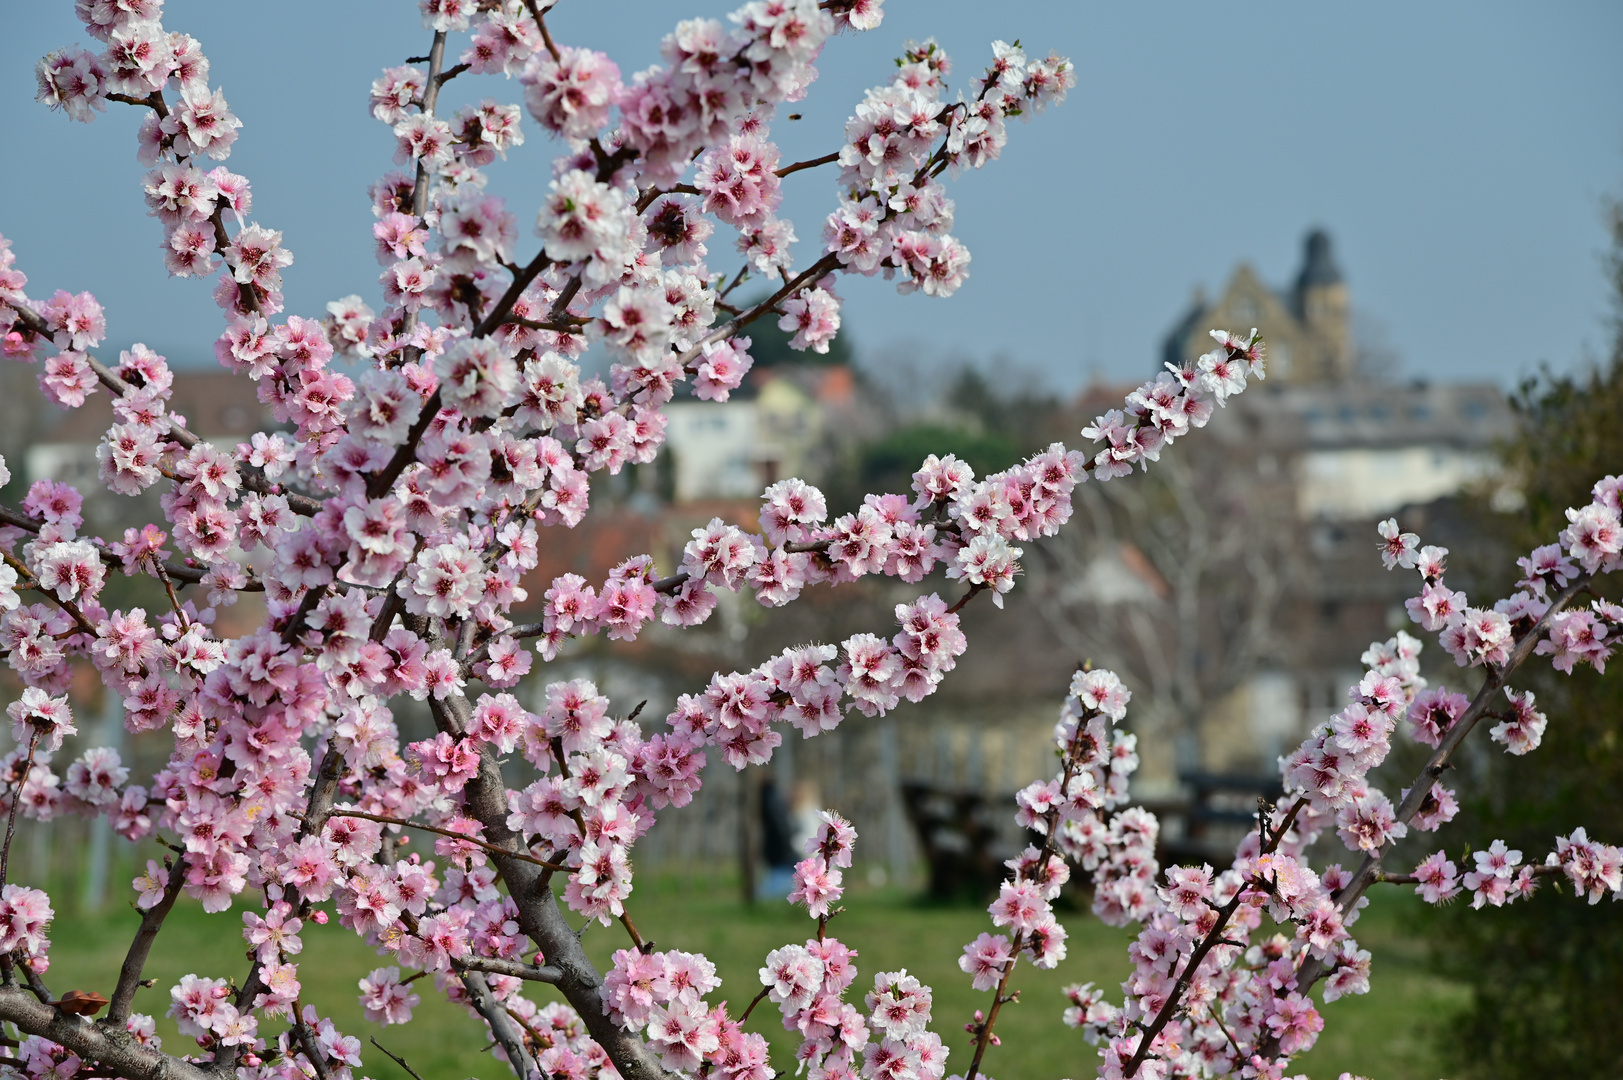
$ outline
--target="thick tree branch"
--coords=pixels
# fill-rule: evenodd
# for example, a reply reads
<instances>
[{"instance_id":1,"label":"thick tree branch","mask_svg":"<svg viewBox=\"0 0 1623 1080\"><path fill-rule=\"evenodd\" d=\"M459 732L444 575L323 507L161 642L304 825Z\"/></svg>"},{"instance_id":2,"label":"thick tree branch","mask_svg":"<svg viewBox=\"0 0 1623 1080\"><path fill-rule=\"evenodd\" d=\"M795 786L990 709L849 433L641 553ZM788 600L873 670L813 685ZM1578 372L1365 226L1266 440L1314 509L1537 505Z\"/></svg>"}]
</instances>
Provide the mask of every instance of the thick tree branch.
<instances>
[{"instance_id":1,"label":"thick tree branch","mask_svg":"<svg viewBox=\"0 0 1623 1080\"><path fill-rule=\"evenodd\" d=\"M564 917L547 882L552 874L520 855L523 840L506 826L510 806L492 747L482 749L480 771L463 789L464 810L481 823L488 841L503 852L492 859L518 909L520 926L560 975L557 986L582 1018L591 1037L603 1048L625 1080L667 1080L671 1078L642 1040L610 1021L599 993L603 979L584 951L577 936ZM438 730L459 735L465 731L470 710L466 698L457 693L444 700L430 701Z\"/></svg>"},{"instance_id":2,"label":"thick tree branch","mask_svg":"<svg viewBox=\"0 0 1623 1080\"><path fill-rule=\"evenodd\" d=\"M483 974L476 971L466 971L460 976L472 1006L489 1025L498 1044L502 1047L510 1066L520 1077L543 1076L538 1063L525 1050L523 1032L494 997Z\"/></svg>"},{"instance_id":3,"label":"thick tree branch","mask_svg":"<svg viewBox=\"0 0 1623 1080\"><path fill-rule=\"evenodd\" d=\"M95 1022L40 1002L29 993L16 987L0 987L0 1020L14 1024L24 1033L41 1037L62 1045L84 1060L96 1063L111 1074L131 1080L217 1080L214 1076L198 1065L142 1046L126 1031L123 1023Z\"/></svg>"}]
</instances>

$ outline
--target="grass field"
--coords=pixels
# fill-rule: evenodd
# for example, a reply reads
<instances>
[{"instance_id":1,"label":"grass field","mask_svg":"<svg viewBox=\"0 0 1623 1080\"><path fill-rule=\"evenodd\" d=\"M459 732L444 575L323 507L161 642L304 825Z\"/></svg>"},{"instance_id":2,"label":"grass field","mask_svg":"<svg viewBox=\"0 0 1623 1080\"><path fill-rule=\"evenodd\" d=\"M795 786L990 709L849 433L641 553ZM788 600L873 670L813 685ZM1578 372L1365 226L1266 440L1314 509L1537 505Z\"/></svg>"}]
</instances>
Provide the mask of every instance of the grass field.
<instances>
[{"instance_id":1,"label":"grass field","mask_svg":"<svg viewBox=\"0 0 1623 1080\"><path fill-rule=\"evenodd\" d=\"M1333 1080L1345 1069L1379 1080L1436 1080L1440 1070L1432 1049L1435 1026L1465 1001L1465 991L1426 972L1423 945L1403 933L1408 897L1385 894L1357 927L1359 940L1374 953L1371 995L1336 1002L1325 1008L1326 1030L1314 1052L1299 1059L1299 1068L1315 1080ZM366 1042L370 1036L407 1060L426 1080L502 1080L511 1074L483 1051L479 1023L442 1001L424 979L422 1004L410 1025L386 1028L365 1021L357 1001L356 980L382 961L353 935L335 925L306 927L300 973L306 999L363 1042L364 1073L380 1080L409 1080L401 1069ZM991 995L974 992L955 964L963 944L988 927L985 913L972 907L924 905L895 890L853 890L830 932L859 951L861 972L853 991L871 985L872 972L905 967L936 990L933 1026L953 1048L948 1071L962 1071L968 1038L962 1026ZM661 947L703 951L715 962L724 981L720 995L741 1008L758 989L756 971L767 950L812 935L815 924L784 902L744 906L724 881L700 890L689 877L640 882L631 907L641 930ZM1061 985L1089 980L1114 989L1127 972L1125 948L1132 935L1103 926L1082 912L1068 915L1069 955L1054 972L1039 972L1024 964L1014 978L1023 1000L1004 1010L997 1029L1004 1043L990 1051L984 1068L999 1080L1092 1076L1093 1048L1059 1023ZM146 972L158 985L138 992L136 1009L156 1015L172 1050L185 1050L163 1015L169 1004L168 989L185 973L240 979L246 970L238 911L211 917L183 902L167 922ZM58 918L48 982L56 994L76 989L109 993L136 922L132 909ZM763 1004L750 1023L772 1041L775 1061L788 1064L796 1041L783 1031L776 1012ZM625 940L621 928L592 926L583 941L600 966Z\"/></svg>"}]
</instances>

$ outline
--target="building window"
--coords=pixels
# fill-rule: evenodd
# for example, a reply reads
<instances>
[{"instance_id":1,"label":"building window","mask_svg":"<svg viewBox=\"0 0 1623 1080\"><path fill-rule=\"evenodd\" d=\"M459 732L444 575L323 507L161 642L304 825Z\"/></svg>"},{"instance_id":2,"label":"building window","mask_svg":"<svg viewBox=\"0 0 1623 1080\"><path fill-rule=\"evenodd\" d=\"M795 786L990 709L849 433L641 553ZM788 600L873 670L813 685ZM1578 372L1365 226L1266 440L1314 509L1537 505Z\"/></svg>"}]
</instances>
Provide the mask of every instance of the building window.
<instances>
[{"instance_id":1,"label":"building window","mask_svg":"<svg viewBox=\"0 0 1623 1080\"><path fill-rule=\"evenodd\" d=\"M1282 377L1289 375L1292 355L1290 345L1284 342L1273 343L1269 342L1267 348L1267 365L1270 374Z\"/></svg>"}]
</instances>

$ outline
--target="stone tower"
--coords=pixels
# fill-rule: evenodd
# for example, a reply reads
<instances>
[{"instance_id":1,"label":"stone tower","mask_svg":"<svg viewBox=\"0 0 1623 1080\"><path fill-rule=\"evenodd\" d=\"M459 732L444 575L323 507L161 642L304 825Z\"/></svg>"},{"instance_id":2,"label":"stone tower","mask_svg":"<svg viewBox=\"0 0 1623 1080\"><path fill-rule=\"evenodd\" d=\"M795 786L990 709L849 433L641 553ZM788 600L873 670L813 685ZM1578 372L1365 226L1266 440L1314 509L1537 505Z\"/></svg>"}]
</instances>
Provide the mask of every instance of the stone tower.
<instances>
[{"instance_id":1,"label":"stone tower","mask_svg":"<svg viewBox=\"0 0 1623 1080\"><path fill-rule=\"evenodd\" d=\"M1337 380L1349 377L1353 372L1354 358L1350 334L1348 289L1332 256L1330 236L1323 229L1315 229L1306 236L1303 266L1297 278L1293 297L1295 312L1311 339L1310 348L1317 352L1313 364L1321 379Z\"/></svg>"},{"instance_id":2,"label":"stone tower","mask_svg":"<svg viewBox=\"0 0 1623 1080\"><path fill-rule=\"evenodd\" d=\"M1270 382L1298 385L1344 381L1353 374L1355 359L1351 340L1348 288L1335 262L1328 232L1315 228L1305 237L1303 262L1293 286L1275 292L1247 263L1239 264L1216 299L1209 302L1200 293L1163 342L1162 356L1165 363L1188 365L1213 346L1207 331L1217 327L1241 334L1256 326L1267 343Z\"/></svg>"}]
</instances>

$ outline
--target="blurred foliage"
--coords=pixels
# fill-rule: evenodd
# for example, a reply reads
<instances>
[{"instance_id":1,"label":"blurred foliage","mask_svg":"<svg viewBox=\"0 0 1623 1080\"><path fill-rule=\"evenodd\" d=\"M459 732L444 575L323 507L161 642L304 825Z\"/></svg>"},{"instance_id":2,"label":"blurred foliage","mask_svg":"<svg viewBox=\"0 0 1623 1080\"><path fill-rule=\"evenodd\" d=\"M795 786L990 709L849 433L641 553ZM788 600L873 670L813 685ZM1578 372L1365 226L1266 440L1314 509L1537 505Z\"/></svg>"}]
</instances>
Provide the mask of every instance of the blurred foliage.
<instances>
[{"instance_id":1,"label":"blurred foliage","mask_svg":"<svg viewBox=\"0 0 1623 1080\"><path fill-rule=\"evenodd\" d=\"M1525 903L1476 911L1459 902L1424 918L1440 969L1472 984L1471 1001L1447 1034L1442 1047L1464 1078L1614 1078L1623 1070L1623 910L1609 900L1590 907L1561 879ZM1541 748L1523 758L1509 756L1483 743L1463 766L1470 775L1459 784L1463 811L1448 831L1480 849L1499 836L1533 862L1554 848L1554 838L1582 825L1595 840L1623 843L1623 676L1616 656L1609 678L1585 666L1567 677L1535 658L1516 676L1516 685L1533 690L1551 722ZM1515 401L1524 427L1506 452L1528 501L1522 513L1479 516L1497 522L1481 535L1498 569L1469 582L1471 595L1507 595L1515 556L1552 540L1566 524L1565 508L1587 504L1594 481L1623 470L1623 210L1622 205L1612 209L1613 252L1609 267L1617 305L1611 356L1588 373L1561 377L1548 371L1523 386ZM1601 594L1617 598L1617 582L1603 582Z\"/></svg>"},{"instance_id":2,"label":"blurred foliage","mask_svg":"<svg viewBox=\"0 0 1623 1080\"><path fill-rule=\"evenodd\" d=\"M1055 397L1028 384L1005 385L975 367L961 368L947 386L943 399L946 406L979 430L1007 437L1022 458L1058 436L1051 431L1060 404Z\"/></svg>"},{"instance_id":3,"label":"blurred foliage","mask_svg":"<svg viewBox=\"0 0 1623 1080\"><path fill-rule=\"evenodd\" d=\"M912 476L929 453L943 457L950 453L968 462L979 476L1004 469L1018 462L1020 456L1012 439L1000 432L982 432L935 423L921 423L897 429L860 449L857 467L857 482L861 490L911 494Z\"/></svg>"},{"instance_id":4,"label":"blurred foliage","mask_svg":"<svg viewBox=\"0 0 1623 1080\"><path fill-rule=\"evenodd\" d=\"M952 454L972 465L977 478L1009 468L1058 437L1060 404L1055 397L1029 389L1007 387L975 368L966 366L954 373L943 388L934 407L920 418L893 428L878 439L859 445L826 486L831 506L842 512L857 507L864 492L888 492L912 496L912 476L927 456Z\"/></svg>"},{"instance_id":5,"label":"blurred foliage","mask_svg":"<svg viewBox=\"0 0 1623 1080\"><path fill-rule=\"evenodd\" d=\"M742 336L749 337L751 344L747 350L753 361L753 368L768 368L782 365L829 366L849 366L853 359L850 332L845 329L833 339L826 354L810 350L795 350L788 345L794 333L779 328L777 316L769 315L757 320L744 329ZM736 301L746 310L767 297L765 293L746 300Z\"/></svg>"}]
</instances>

